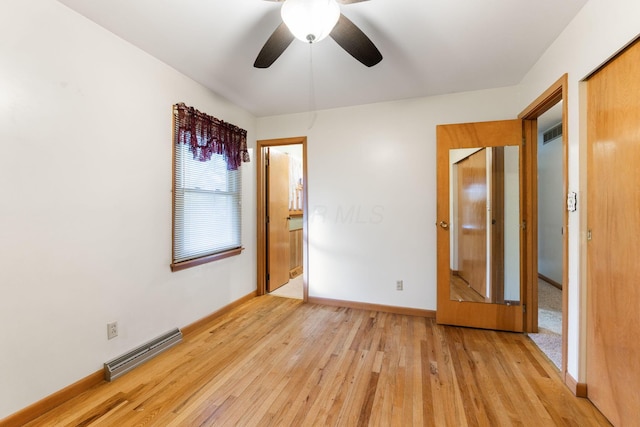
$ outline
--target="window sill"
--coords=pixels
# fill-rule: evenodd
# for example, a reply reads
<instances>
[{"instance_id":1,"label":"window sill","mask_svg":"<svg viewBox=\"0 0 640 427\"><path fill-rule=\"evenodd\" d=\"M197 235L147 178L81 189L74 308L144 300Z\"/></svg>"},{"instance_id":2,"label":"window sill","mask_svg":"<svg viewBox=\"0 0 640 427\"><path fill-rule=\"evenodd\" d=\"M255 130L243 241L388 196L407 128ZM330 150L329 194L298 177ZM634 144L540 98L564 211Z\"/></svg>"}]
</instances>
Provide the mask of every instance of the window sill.
<instances>
[{"instance_id":1,"label":"window sill","mask_svg":"<svg viewBox=\"0 0 640 427\"><path fill-rule=\"evenodd\" d=\"M200 265L211 262L219 260L233 256L240 255L244 248L241 247L232 249L222 252L210 255L189 260L170 264L171 270L173 272L182 270Z\"/></svg>"}]
</instances>

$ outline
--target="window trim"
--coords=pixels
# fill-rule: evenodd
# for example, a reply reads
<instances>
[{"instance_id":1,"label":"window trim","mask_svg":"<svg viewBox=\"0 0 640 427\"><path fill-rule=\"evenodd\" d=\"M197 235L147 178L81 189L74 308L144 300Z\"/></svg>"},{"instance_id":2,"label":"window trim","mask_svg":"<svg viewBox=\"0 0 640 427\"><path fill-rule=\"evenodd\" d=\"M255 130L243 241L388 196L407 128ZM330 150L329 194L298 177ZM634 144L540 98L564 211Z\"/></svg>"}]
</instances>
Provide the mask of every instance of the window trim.
<instances>
[{"instance_id":1,"label":"window trim","mask_svg":"<svg viewBox=\"0 0 640 427\"><path fill-rule=\"evenodd\" d=\"M240 248L235 248L213 254L200 257L188 260L170 264L171 270L173 272L179 271L207 263L238 255L244 250L244 247L238 247Z\"/></svg>"}]
</instances>

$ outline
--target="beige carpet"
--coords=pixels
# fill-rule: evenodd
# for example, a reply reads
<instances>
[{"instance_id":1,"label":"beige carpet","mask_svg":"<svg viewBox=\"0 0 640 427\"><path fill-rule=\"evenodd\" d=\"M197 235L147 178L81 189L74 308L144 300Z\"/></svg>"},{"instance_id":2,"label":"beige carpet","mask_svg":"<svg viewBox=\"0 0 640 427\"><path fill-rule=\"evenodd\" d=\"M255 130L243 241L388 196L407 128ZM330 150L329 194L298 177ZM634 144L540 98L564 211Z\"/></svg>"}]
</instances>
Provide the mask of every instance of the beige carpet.
<instances>
[{"instance_id":1,"label":"beige carpet","mask_svg":"<svg viewBox=\"0 0 640 427\"><path fill-rule=\"evenodd\" d=\"M289 282L281 287L270 293L270 295L281 297L291 298L296 299L303 299L303 274L289 280Z\"/></svg>"},{"instance_id":2,"label":"beige carpet","mask_svg":"<svg viewBox=\"0 0 640 427\"><path fill-rule=\"evenodd\" d=\"M550 360L561 370L562 348L562 291L540 279L538 281L538 319L539 333L534 334L530 332L529 336Z\"/></svg>"}]
</instances>

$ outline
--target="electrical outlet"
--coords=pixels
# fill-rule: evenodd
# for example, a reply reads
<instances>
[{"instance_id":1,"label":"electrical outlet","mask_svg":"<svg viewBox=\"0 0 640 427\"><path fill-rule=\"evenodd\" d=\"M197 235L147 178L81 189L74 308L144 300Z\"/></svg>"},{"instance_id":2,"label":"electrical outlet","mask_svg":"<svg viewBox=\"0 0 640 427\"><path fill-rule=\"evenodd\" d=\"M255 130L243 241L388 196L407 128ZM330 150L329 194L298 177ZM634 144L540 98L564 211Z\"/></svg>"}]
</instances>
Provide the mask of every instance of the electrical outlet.
<instances>
[{"instance_id":1,"label":"electrical outlet","mask_svg":"<svg viewBox=\"0 0 640 427\"><path fill-rule=\"evenodd\" d=\"M114 338L118 336L118 326L117 322L112 322L107 324L107 337L109 340Z\"/></svg>"},{"instance_id":2,"label":"electrical outlet","mask_svg":"<svg viewBox=\"0 0 640 427\"><path fill-rule=\"evenodd\" d=\"M403 290L403 280L397 280L396 283L396 290L400 291Z\"/></svg>"}]
</instances>

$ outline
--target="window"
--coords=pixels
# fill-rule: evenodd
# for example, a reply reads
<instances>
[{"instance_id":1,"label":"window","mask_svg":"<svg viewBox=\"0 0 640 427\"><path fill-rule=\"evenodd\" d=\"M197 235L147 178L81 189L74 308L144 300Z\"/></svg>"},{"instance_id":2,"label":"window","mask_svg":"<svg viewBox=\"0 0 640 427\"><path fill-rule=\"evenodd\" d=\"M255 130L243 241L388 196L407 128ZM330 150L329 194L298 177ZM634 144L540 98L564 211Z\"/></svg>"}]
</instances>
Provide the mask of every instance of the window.
<instances>
[{"instance_id":1,"label":"window","mask_svg":"<svg viewBox=\"0 0 640 427\"><path fill-rule=\"evenodd\" d=\"M171 268L175 271L237 254L241 252L241 200L242 192L240 163L249 160L246 145L246 131L199 112L182 104L174 106L175 122L174 145L174 178L173 195L174 199L173 240L173 254Z\"/></svg>"}]
</instances>

